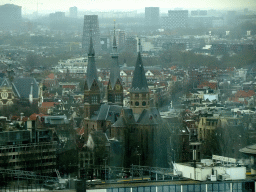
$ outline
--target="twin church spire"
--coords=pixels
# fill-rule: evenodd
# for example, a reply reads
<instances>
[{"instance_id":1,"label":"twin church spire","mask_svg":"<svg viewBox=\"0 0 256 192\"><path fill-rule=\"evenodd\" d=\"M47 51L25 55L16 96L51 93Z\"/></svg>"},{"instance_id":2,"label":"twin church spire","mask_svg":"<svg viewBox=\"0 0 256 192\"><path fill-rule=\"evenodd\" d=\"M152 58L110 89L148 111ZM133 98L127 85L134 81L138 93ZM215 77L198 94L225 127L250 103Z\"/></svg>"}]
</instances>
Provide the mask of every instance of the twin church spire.
<instances>
[{"instance_id":1,"label":"twin church spire","mask_svg":"<svg viewBox=\"0 0 256 192\"><path fill-rule=\"evenodd\" d=\"M93 46L92 34L91 33L88 57L87 75L86 79L84 91L85 91L84 97L85 105L85 109L87 112L87 117L90 117L93 112L99 109L100 103L100 91L96 67L95 62L95 52ZM149 107L149 91L142 61L141 52L141 45L139 39L139 50L133 77L132 84L130 91L131 95L130 104L131 107L135 113L141 113L144 109ZM118 54L116 38L115 21L114 24L114 30L112 51L111 56L112 60L110 70L110 77L107 88L107 100L108 104L123 105L123 86L122 81L120 75L120 69L118 59Z\"/></svg>"}]
</instances>

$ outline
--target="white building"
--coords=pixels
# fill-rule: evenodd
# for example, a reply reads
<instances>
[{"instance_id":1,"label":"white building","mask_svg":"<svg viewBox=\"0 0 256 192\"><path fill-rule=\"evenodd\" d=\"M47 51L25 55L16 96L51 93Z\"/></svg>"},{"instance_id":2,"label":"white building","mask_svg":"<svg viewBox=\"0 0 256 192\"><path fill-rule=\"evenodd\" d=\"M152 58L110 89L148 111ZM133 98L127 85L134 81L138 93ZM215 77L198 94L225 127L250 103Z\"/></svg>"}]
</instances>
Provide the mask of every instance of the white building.
<instances>
[{"instance_id":1,"label":"white building","mask_svg":"<svg viewBox=\"0 0 256 192\"><path fill-rule=\"evenodd\" d=\"M174 163L174 175L179 175L183 177L195 180L204 181L209 180L213 181L220 180L241 180L246 179L246 167L236 165L237 162L236 159L214 155L212 160L210 159L202 159L200 163L197 162L194 167L194 163Z\"/></svg>"}]
</instances>

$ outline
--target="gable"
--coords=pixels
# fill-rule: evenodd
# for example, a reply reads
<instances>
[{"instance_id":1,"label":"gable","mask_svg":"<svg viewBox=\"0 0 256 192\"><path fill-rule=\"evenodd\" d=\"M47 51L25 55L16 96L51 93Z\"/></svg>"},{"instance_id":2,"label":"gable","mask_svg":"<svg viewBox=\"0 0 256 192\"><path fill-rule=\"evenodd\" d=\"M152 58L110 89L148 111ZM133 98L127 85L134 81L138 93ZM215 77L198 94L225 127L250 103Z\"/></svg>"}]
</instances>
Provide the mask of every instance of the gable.
<instances>
[{"instance_id":1,"label":"gable","mask_svg":"<svg viewBox=\"0 0 256 192\"><path fill-rule=\"evenodd\" d=\"M99 86L97 80L96 82L95 78L91 86L90 90L93 90L91 91L95 90L99 90Z\"/></svg>"}]
</instances>

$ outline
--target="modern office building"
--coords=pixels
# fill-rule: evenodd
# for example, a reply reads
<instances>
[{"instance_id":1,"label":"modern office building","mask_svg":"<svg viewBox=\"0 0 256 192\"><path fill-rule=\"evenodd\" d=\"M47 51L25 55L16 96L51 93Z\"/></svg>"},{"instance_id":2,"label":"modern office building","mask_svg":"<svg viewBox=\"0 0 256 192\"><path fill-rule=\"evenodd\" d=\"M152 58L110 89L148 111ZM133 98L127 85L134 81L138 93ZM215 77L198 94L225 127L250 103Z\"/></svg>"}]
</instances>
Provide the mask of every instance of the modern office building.
<instances>
[{"instance_id":1,"label":"modern office building","mask_svg":"<svg viewBox=\"0 0 256 192\"><path fill-rule=\"evenodd\" d=\"M145 25L148 26L158 26L159 24L159 7L145 7Z\"/></svg>"},{"instance_id":2,"label":"modern office building","mask_svg":"<svg viewBox=\"0 0 256 192\"><path fill-rule=\"evenodd\" d=\"M69 17L73 18L77 18L77 7L73 6L75 7L70 7L69 10Z\"/></svg>"},{"instance_id":3,"label":"modern office building","mask_svg":"<svg viewBox=\"0 0 256 192\"><path fill-rule=\"evenodd\" d=\"M92 36L93 43L96 55L101 51L100 38L99 23L98 19L98 15L85 15L84 18L83 34L82 41L82 46L83 52L84 54L88 54L89 47L90 41L90 36Z\"/></svg>"}]
</instances>

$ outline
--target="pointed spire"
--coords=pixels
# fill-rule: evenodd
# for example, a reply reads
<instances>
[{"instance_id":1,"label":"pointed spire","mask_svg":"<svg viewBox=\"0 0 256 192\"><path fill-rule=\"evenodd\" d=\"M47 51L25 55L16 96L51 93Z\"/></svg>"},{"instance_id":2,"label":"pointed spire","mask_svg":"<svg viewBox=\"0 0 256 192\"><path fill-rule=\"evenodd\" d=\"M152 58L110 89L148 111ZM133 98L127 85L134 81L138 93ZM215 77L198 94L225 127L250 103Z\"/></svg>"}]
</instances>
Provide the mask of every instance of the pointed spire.
<instances>
[{"instance_id":1,"label":"pointed spire","mask_svg":"<svg viewBox=\"0 0 256 192\"><path fill-rule=\"evenodd\" d=\"M138 43L139 47L139 50L138 55L134 72L132 83L131 92L147 92L149 91L144 69L141 54L141 47L140 38Z\"/></svg>"},{"instance_id":2,"label":"pointed spire","mask_svg":"<svg viewBox=\"0 0 256 192\"><path fill-rule=\"evenodd\" d=\"M120 71L118 59L118 55L116 42L115 31L115 20L114 23L114 29L113 46L113 50L111 55L112 59L112 63L110 71L110 82L113 89L117 81L117 79L119 79L121 83L120 75Z\"/></svg>"},{"instance_id":3,"label":"pointed spire","mask_svg":"<svg viewBox=\"0 0 256 192\"><path fill-rule=\"evenodd\" d=\"M97 71L95 63L95 54L93 46L92 35L92 29L91 31L90 38L90 42L88 56L87 74L87 76L86 80L88 89L90 89L92 84L94 81L95 79L97 82L98 78L97 75Z\"/></svg>"},{"instance_id":4,"label":"pointed spire","mask_svg":"<svg viewBox=\"0 0 256 192\"><path fill-rule=\"evenodd\" d=\"M92 33L92 28L90 31L90 43L89 47L88 56L94 56L95 54L95 52L93 46Z\"/></svg>"},{"instance_id":5,"label":"pointed spire","mask_svg":"<svg viewBox=\"0 0 256 192\"><path fill-rule=\"evenodd\" d=\"M116 41L115 27L115 19L114 21L114 31L113 44L113 48L117 46Z\"/></svg>"}]
</instances>

